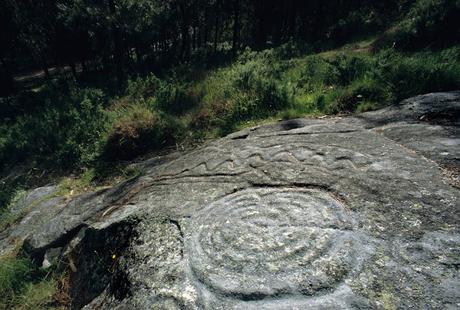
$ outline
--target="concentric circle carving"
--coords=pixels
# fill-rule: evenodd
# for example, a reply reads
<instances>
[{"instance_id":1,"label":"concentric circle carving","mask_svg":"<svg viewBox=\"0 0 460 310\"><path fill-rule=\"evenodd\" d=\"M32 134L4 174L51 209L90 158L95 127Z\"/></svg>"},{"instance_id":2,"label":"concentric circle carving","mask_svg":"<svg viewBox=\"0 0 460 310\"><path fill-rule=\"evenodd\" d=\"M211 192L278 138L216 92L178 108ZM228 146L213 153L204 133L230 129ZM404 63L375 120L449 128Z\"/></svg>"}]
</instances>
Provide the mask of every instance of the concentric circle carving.
<instances>
[{"instance_id":1,"label":"concentric circle carving","mask_svg":"<svg viewBox=\"0 0 460 310\"><path fill-rule=\"evenodd\" d=\"M354 231L355 221L342 204L325 191L311 190L269 188L271 189L248 189L227 196L210 204L193 217L191 238L188 243L190 267L198 281L204 284L211 290L221 294L235 296L243 300L254 300L290 294L298 294L312 296L338 286L356 266L359 253L360 236Z\"/></svg>"}]
</instances>

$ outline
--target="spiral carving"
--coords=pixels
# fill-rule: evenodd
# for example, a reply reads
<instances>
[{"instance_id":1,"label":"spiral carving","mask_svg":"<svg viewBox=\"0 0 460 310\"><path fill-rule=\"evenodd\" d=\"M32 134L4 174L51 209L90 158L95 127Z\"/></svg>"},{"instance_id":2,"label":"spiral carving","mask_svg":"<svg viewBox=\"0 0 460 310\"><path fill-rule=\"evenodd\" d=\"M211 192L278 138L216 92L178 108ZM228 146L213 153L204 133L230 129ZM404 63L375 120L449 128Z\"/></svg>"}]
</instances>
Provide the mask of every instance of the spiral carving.
<instances>
[{"instance_id":1,"label":"spiral carving","mask_svg":"<svg viewBox=\"0 0 460 310\"><path fill-rule=\"evenodd\" d=\"M194 276L210 290L227 296L231 296L244 300L256 300L285 295L298 294L312 296L324 291L333 289L343 281L356 265L357 247L360 242L359 234L354 231L356 224L352 216L348 214L343 205L326 192L318 190L268 188L270 189L247 189L222 198L210 204L193 217L191 239L188 243L189 263Z\"/></svg>"}]
</instances>

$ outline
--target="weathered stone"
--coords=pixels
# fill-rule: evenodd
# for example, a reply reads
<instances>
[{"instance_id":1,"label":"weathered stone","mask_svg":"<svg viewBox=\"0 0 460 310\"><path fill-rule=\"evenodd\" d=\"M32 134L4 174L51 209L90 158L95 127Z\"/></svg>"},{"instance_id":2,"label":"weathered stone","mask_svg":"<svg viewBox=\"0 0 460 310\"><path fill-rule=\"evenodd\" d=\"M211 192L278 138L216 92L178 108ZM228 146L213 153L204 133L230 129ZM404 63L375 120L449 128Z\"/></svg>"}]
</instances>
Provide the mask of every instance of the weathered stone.
<instances>
[{"instance_id":1,"label":"weathered stone","mask_svg":"<svg viewBox=\"0 0 460 310\"><path fill-rule=\"evenodd\" d=\"M111 189L79 197L53 213L52 220L31 228L25 246L36 258L43 259L51 248L63 247L71 269L71 291L74 298L73 308L104 309L375 309L383 308L424 309L457 308L460 303L458 270L460 253L460 192L457 182L460 156L459 131L460 92L425 95L407 100L396 106L355 116L291 120L244 130L182 155L151 160L137 166L145 170L144 176L127 181Z\"/></svg>"},{"instance_id":2,"label":"weathered stone","mask_svg":"<svg viewBox=\"0 0 460 310\"><path fill-rule=\"evenodd\" d=\"M10 211L14 216L18 218L19 224L10 227L5 231L0 233L0 255L4 254L14 249L29 235L41 229L43 225L49 223L58 213L61 209L65 207L65 201L64 197L56 197L57 187L55 186L48 186L35 189L29 191L11 207Z\"/></svg>"},{"instance_id":3,"label":"weathered stone","mask_svg":"<svg viewBox=\"0 0 460 310\"><path fill-rule=\"evenodd\" d=\"M24 211L28 208L33 207L47 200L53 196L58 190L56 186L50 185L51 186L40 187L29 191L24 194L10 209L11 213L15 214L19 214Z\"/></svg>"},{"instance_id":4,"label":"weathered stone","mask_svg":"<svg viewBox=\"0 0 460 310\"><path fill-rule=\"evenodd\" d=\"M59 261L61 257L62 253L62 248L51 248L46 251L42 264L41 268L47 269L54 265L60 264L59 263Z\"/></svg>"}]
</instances>

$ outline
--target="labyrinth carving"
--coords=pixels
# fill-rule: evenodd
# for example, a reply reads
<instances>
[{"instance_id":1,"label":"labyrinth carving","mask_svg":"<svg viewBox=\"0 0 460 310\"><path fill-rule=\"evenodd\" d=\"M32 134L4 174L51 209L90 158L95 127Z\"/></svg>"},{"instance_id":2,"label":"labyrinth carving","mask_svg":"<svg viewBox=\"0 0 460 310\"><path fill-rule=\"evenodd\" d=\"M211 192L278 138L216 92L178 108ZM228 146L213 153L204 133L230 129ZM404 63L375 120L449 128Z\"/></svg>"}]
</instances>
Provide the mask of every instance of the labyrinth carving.
<instances>
[{"instance_id":1,"label":"labyrinth carving","mask_svg":"<svg viewBox=\"0 0 460 310\"><path fill-rule=\"evenodd\" d=\"M192 218L192 234L188 242L189 262L193 276L210 291L222 295L243 300L256 300L294 295L313 296L332 290L342 283L358 267L364 253L360 253L361 235L355 231L356 221L346 210L343 205L326 192L307 189L272 188L268 189L247 189L227 196L210 204Z\"/></svg>"}]
</instances>

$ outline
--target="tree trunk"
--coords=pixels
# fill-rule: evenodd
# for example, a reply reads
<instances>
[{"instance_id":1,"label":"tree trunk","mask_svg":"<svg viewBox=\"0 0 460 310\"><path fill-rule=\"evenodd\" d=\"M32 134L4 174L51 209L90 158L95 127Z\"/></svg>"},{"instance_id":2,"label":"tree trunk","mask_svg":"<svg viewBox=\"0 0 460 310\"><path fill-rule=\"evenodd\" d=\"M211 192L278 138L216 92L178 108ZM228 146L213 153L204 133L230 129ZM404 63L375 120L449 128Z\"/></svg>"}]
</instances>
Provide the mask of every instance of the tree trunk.
<instances>
[{"instance_id":1,"label":"tree trunk","mask_svg":"<svg viewBox=\"0 0 460 310\"><path fill-rule=\"evenodd\" d=\"M238 0L234 0L234 18L233 33L233 37L232 48L233 54L235 57L239 48L239 42L240 22L240 1Z\"/></svg>"},{"instance_id":2,"label":"tree trunk","mask_svg":"<svg viewBox=\"0 0 460 310\"><path fill-rule=\"evenodd\" d=\"M81 59L82 72L85 74L89 73L88 72L88 67L86 61L83 59Z\"/></svg>"},{"instance_id":3,"label":"tree trunk","mask_svg":"<svg viewBox=\"0 0 460 310\"><path fill-rule=\"evenodd\" d=\"M4 58L5 57L0 57L0 61L4 69L5 74L7 79L12 81L13 80L13 76L9 66L8 65Z\"/></svg>"},{"instance_id":4,"label":"tree trunk","mask_svg":"<svg viewBox=\"0 0 460 310\"><path fill-rule=\"evenodd\" d=\"M70 65L71 71L74 78L77 79L77 76L76 63L72 61L69 65Z\"/></svg>"},{"instance_id":5,"label":"tree trunk","mask_svg":"<svg viewBox=\"0 0 460 310\"><path fill-rule=\"evenodd\" d=\"M191 45L192 51L195 50L196 46L196 29L193 25L191 28L192 32L192 40Z\"/></svg>"},{"instance_id":6,"label":"tree trunk","mask_svg":"<svg viewBox=\"0 0 460 310\"><path fill-rule=\"evenodd\" d=\"M10 102L8 96L10 94L14 91L15 85L15 83L12 72L11 72L9 67L7 63L3 57L0 57L0 61L4 69L5 74L6 75L1 78L2 85L0 85L0 95L5 96L6 94L7 98L6 98L8 105Z\"/></svg>"},{"instance_id":7,"label":"tree trunk","mask_svg":"<svg viewBox=\"0 0 460 310\"><path fill-rule=\"evenodd\" d=\"M215 24L214 43L214 47L213 49L215 54L217 51L217 47L219 35L219 16L217 12L216 13L215 20Z\"/></svg>"},{"instance_id":8,"label":"tree trunk","mask_svg":"<svg viewBox=\"0 0 460 310\"><path fill-rule=\"evenodd\" d=\"M181 50L181 55L182 59L187 59L189 54L190 47L189 46L189 41L188 24L187 26L185 22L184 23L181 28L182 43Z\"/></svg>"},{"instance_id":9,"label":"tree trunk","mask_svg":"<svg viewBox=\"0 0 460 310\"><path fill-rule=\"evenodd\" d=\"M187 6L187 1L189 0L182 0L179 4L179 12L181 16L181 27L180 25L182 43L181 44L181 58L184 59L188 59L190 54L191 42L189 30L189 24L190 26L189 19L189 14Z\"/></svg>"},{"instance_id":10,"label":"tree trunk","mask_svg":"<svg viewBox=\"0 0 460 310\"><path fill-rule=\"evenodd\" d=\"M204 25L204 46L206 50L207 48L208 36L208 32L209 28L208 25L209 21L208 14L208 9L207 6L205 10Z\"/></svg>"},{"instance_id":11,"label":"tree trunk","mask_svg":"<svg viewBox=\"0 0 460 310\"><path fill-rule=\"evenodd\" d=\"M45 58L43 55L40 56L41 60L42 70L44 71L45 77L48 81L49 80L51 79L51 75L49 70L48 67L46 60L46 56Z\"/></svg>"},{"instance_id":12,"label":"tree trunk","mask_svg":"<svg viewBox=\"0 0 460 310\"><path fill-rule=\"evenodd\" d=\"M289 10L288 24L287 35L287 39L289 39L296 36L296 28L297 10L297 6L295 1L292 1Z\"/></svg>"},{"instance_id":13,"label":"tree trunk","mask_svg":"<svg viewBox=\"0 0 460 310\"><path fill-rule=\"evenodd\" d=\"M264 0L258 0L256 3L256 8L257 20L255 41L257 49L262 49L266 44L267 39L266 32L266 24L265 26L266 20L266 9L265 11L266 4L264 4Z\"/></svg>"},{"instance_id":14,"label":"tree trunk","mask_svg":"<svg viewBox=\"0 0 460 310\"><path fill-rule=\"evenodd\" d=\"M109 6L109 12L112 18L111 23L111 29L113 41L114 49L114 60L116 69L116 73L117 83L120 86L123 80L123 58L122 43L121 34L115 21L116 13L116 8L114 0L108 0Z\"/></svg>"}]
</instances>

